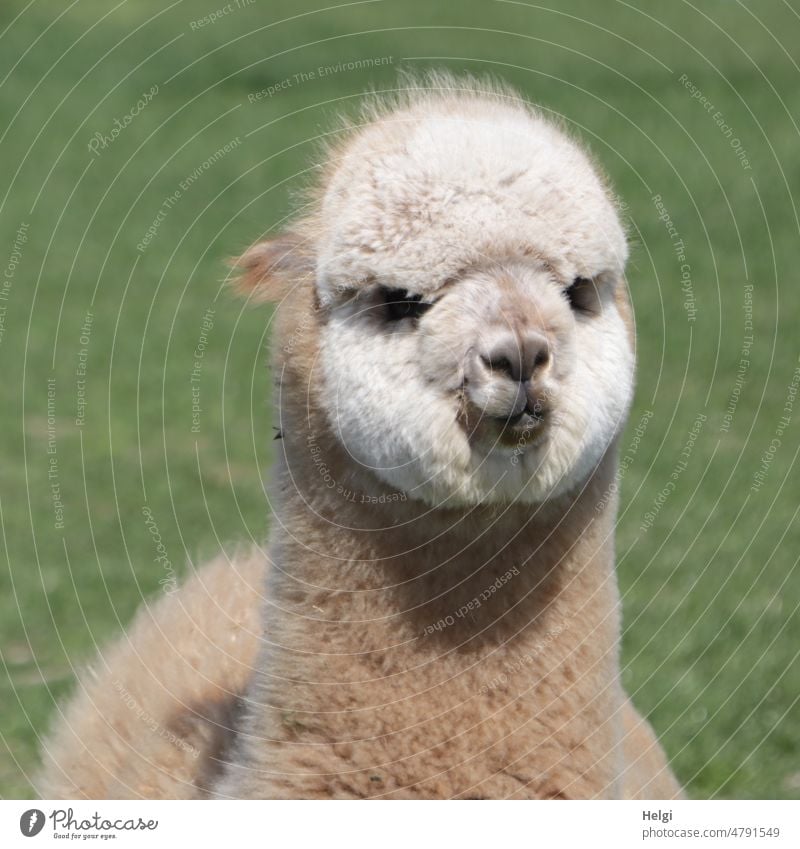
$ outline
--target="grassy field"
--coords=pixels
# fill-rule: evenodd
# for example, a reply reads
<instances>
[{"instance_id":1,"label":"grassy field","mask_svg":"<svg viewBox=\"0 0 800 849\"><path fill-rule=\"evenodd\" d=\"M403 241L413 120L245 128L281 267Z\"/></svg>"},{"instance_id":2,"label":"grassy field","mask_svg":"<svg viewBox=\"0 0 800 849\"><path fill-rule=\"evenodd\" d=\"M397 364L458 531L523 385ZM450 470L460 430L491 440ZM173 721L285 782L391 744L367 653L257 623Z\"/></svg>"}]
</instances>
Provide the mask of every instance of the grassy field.
<instances>
[{"instance_id":1,"label":"grassy field","mask_svg":"<svg viewBox=\"0 0 800 849\"><path fill-rule=\"evenodd\" d=\"M176 573L230 541L264 538L270 522L261 483L270 460L269 376L264 364L268 311L246 310L223 289L224 259L286 216L320 137L336 111L353 109L362 90L395 86L397 67L440 67L501 75L546 109L561 115L591 146L623 199L633 245L629 276L639 328L638 397L625 440L618 550L625 616L624 680L637 705L652 721L691 797L800 797L799 536L799 361L798 211L791 191L800 187L798 147L800 18L787 2L711 0L702 4L598 2L358 2L322 8L320 0L231 0L51 3L6 0L0 7L1 220L0 353L6 379L0 411L4 450L0 478L3 565L0 569L0 796L28 796L40 738L80 664L172 575L158 562L141 508L149 506ZM191 372L197 345L203 344L198 418L193 421Z\"/></svg>"}]
</instances>

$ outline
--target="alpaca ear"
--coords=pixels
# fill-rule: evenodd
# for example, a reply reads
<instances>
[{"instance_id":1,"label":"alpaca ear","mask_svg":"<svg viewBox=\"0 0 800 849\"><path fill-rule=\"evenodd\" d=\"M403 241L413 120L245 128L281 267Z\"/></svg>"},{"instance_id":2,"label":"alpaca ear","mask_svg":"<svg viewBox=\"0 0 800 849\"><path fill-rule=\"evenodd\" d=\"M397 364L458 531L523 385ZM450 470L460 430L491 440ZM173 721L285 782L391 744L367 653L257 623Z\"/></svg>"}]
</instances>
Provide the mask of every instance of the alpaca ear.
<instances>
[{"instance_id":1,"label":"alpaca ear","mask_svg":"<svg viewBox=\"0 0 800 849\"><path fill-rule=\"evenodd\" d=\"M280 300L289 292L290 288L313 270L313 262L299 235L290 231L275 237L255 243L239 257L232 261L232 265L239 273L233 281L235 289L250 300L257 302L275 302Z\"/></svg>"}]
</instances>

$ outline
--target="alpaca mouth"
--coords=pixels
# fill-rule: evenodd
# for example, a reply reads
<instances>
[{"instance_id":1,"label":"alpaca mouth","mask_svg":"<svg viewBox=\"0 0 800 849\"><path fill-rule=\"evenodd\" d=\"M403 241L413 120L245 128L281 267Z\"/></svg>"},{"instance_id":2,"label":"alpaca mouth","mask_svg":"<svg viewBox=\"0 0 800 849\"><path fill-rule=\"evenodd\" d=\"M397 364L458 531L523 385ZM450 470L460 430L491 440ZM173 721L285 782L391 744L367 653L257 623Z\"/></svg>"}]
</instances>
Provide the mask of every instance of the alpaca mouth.
<instances>
[{"instance_id":1,"label":"alpaca mouth","mask_svg":"<svg viewBox=\"0 0 800 849\"><path fill-rule=\"evenodd\" d=\"M517 431L521 429L535 429L541 427L547 416L547 407L544 398L521 393L517 401L509 412L501 415L489 415L489 418L501 425Z\"/></svg>"},{"instance_id":2,"label":"alpaca mouth","mask_svg":"<svg viewBox=\"0 0 800 849\"><path fill-rule=\"evenodd\" d=\"M494 445L517 446L540 440L548 425L548 409L540 402L528 402L504 415L492 415L469 404L462 415L462 421L471 439Z\"/></svg>"},{"instance_id":3,"label":"alpaca mouth","mask_svg":"<svg viewBox=\"0 0 800 849\"><path fill-rule=\"evenodd\" d=\"M504 417L491 417L491 419L500 430L500 437L508 435L517 440L521 438L532 440L537 437L543 429L546 422L546 410L540 406L526 405L523 409Z\"/></svg>"},{"instance_id":4,"label":"alpaca mouth","mask_svg":"<svg viewBox=\"0 0 800 849\"><path fill-rule=\"evenodd\" d=\"M538 426L545 420L547 410L541 401L537 400L533 402L528 401L518 410L512 410L511 413L505 416L493 416L492 418L513 427L526 426Z\"/></svg>"}]
</instances>

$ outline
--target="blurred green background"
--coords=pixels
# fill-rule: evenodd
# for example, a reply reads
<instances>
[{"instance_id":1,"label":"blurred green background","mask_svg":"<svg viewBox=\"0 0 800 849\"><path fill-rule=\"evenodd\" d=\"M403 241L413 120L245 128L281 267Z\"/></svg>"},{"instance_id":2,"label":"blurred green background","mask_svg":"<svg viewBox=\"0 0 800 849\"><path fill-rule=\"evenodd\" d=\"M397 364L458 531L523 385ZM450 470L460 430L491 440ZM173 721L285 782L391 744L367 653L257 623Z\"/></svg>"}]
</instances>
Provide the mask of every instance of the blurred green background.
<instances>
[{"instance_id":1,"label":"blurred green background","mask_svg":"<svg viewBox=\"0 0 800 849\"><path fill-rule=\"evenodd\" d=\"M789 3L710 0L701 4L640 2L358 2L325 7L320 0L212 2L4 2L0 7L1 230L0 357L6 372L0 415L3 449L0 483L3 565L0 569L0 795L27 797L40 739L80 665L171 577L156 555L141 507L149 506L176 573L234 540L263 540L270 522L262 484L270 459L269 373L265 367L269 309L247 310L224 289L224 259L285 218L336 112L355 110L360 92L396 86L398 68L444 67L500 75L564 119L590 145L621 196L633 243L629 274L638 327L639 378L636 404L625 440L618 550L625 617L624 681L640 710L650 717L691 797L800 797L798 506L798 328L798 152L800 19ZM194 352L203 335L206 347L197 381L191 382Z\"/></svg>"}]
</instances>

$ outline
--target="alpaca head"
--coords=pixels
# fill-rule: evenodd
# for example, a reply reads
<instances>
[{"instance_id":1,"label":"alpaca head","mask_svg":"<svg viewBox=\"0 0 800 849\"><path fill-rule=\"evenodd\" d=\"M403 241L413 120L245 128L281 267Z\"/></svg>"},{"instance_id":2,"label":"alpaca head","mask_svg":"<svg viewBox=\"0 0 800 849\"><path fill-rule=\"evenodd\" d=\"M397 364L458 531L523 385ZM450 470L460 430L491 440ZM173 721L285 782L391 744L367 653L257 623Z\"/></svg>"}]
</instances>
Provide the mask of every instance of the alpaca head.
<instances>
[{"instance_id":1,"label":"alpaca head","mask_svg":"<svg viewBox=\"0 0 800 849\"><path fill-rule=\"evenodd\" d=\"M353 462L410 497L448 506L511 502L539 503L582 485L622 428L632 395L634 354L623 271L628 250L613 200L582 148L511 92L440 77L411 91L401 102L369 106L364 120L327 159L324 178L310 214L286 236L254 246L244 257L245 283L270 298L292 286L312 286L317 338L308 381L332 431Z\"/></svg>"}]
</instances>

